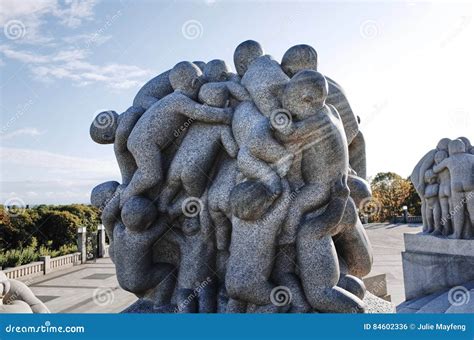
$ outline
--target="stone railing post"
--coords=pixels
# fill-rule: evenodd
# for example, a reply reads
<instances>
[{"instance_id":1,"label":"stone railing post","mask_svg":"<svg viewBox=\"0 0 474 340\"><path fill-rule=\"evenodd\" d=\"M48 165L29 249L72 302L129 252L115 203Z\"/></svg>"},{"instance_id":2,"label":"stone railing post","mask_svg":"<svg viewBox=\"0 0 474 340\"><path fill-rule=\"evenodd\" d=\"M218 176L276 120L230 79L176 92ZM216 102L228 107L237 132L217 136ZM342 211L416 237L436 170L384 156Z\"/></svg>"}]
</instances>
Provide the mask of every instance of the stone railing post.
<instances>
[{"instance_id":1,"label":"stone railing post","mask_svg":"<svg viewBox=\"0 0 474 340\"><path fill-rule=\"evenodd\" d=\"M83 264L86 262L87 258L87 246L86 242L87 238L87 228L85 227L79 227L77 230L77 244L78 250L81 254L81 263Z\"/></svg>"},{"instance_id":2,"label":"stone railing post","mask_svg":"<svg viewBox=\"0 0 474 340\"><path fill-rule=\"evenodd\" d=\"M49 256L40 256L40 261L42 261L44 265L44 275L50 273L51 269L51 262L50 264L51 257Z\"/></svg>"},{"instance_id":3,"label":"stone railing post","mask_svg":"<svg viewBox=\"0 0 474 340\"><path fill-rule=\"evenodd\" d=\"M103 258L105 256L106 252L106 235L105 228L101 223L98 227L98 256L99 258Z\"/></svg>"}]
</instances>

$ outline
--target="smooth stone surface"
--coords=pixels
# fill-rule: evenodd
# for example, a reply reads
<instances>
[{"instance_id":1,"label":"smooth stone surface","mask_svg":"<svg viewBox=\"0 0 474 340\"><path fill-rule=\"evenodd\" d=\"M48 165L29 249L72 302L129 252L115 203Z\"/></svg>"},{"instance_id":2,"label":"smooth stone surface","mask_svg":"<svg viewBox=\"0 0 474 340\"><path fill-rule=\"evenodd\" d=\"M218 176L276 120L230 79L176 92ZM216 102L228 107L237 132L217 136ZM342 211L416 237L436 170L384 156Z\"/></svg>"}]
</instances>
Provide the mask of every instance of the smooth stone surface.
<instances>
[{"instance_id":1,"label":"smooth stone surface","mask_svg":"<svg viewBox=\"0 0 474 340\"><path fill-rule=\"evenodd\" d=\"M414 252L431 253L449 255L470 256L474 256L474 242L470 240L454 239L447 239L443 237L428 235L421 233L416 234L404 234L405 247L406 251Z\"/></svg>"},{"instance_id":2,"label":"smooth stone surface","mask_svg":"<svg viewBox=\"0 0 474 340\"><path fill-rule=\"evenodd\" d=\"M421 234L411 235L405 235L405 240L409 240L405 245L405 250L402 255L406 300L412 299L442 290L446 288L464 284L466 282L474 280L474 252L470 251L473 242L469 240L443 239Z\"/></svg>"}]
</instances>

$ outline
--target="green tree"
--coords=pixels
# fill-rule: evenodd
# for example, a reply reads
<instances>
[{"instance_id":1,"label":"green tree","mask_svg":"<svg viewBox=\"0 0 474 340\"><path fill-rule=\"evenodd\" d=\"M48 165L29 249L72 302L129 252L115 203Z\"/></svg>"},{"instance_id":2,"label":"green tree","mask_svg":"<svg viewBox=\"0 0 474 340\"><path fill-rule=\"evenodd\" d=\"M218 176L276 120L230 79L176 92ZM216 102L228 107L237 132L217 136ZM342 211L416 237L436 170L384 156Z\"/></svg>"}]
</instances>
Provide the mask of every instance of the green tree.
<instances>
[{"instance_id":1,"label":"green tree","mask_svg":"<svg viewBox=\"0 0 474 340\"><path fill-rule=\"evenodd\" d=\"M409 177L408 179L410 186L409 195L404 204L408 207L408 211L410 215L415 216L421 216L421 200L413 184L410 180Z\"/></svg>"},{"instance_id":2,"label":"green tree","mask_svg":"<svg viewBox=\"0 0 474 340\"><path fill-rule=\"evenodd\" d=\"M12 249L29 245L31 236L34 232L39 219L39 213L34 209L25 209L19 214L9 214L7 210L2 206L0 209L0 248Z\"/></svg>"},{"instance_id":3,"label":"green tree","mask_svg":"<svg viewBox=\"0 0 474 340\"><path fill-rule=\"evenodd\" d=\"M381 222L388 221L394 217L402 214L402 206L407 204L407 199L410 197L411 183L397 174L392 172L386 172L382 173L378 173L371 182L371 185L373 200L377 206L377 209L374 209L370 220Z\"/></svg>"},{"instance_id":4,"label":"green tree","mask_svg":"<svg viewBox=\"0 0 474 340\"><path fill-rule=\"evenodd\" d=\"M50 210L42 216L40 220L39 220L37 236L41 244L46 245L49 241L53 241L50 244L53 250L59 249L61 246L75 243L77 238L77 229L80 224L80 218L67 211Z\"/></svg>"},{"instance_id":5,"label":"green tree","mask_svg":"<svg viewBox=\"0 0 474 340\"><path fill-rule=\"evenodd\" d=\"M80 226L87 227L87 231L97 231L97 226L101 223L100 214L98 209L90 205L78 204L73 204L71 205L64 205L56 207L55 206L55 210L62 211L66 211L78 217L80 221Z\"/></svg>"}]
</instances>

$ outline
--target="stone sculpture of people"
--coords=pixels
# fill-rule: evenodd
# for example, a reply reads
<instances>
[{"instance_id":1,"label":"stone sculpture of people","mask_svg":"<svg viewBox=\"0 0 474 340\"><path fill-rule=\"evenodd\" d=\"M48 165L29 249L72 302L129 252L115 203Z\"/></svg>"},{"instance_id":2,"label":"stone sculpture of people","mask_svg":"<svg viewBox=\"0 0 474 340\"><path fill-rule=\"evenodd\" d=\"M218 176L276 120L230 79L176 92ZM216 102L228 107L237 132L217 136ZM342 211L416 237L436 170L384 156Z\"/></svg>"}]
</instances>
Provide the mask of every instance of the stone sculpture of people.
<instances>
[{"instance_id":1,"label":"stone sculpture of people","mask_svg":"<svg viewBox=\"0 0 474 340\"><path fill-rule=\"evenodd\" d=\"M471 143L465 136L452 140L445 138L438 143L437 148L427 153L418 163L412 173L411 179L422 201L422 209L424 232L436 235L442 235L458 239L474 238L474 156L471 152Z\"/></svg>"},{"instance_id":2,"label":"stone sculpture of people","mask_svg":"<svg viewBox=\"0 0 474 340\"><path fill-rule=\"evenodd\" d=\"M157 312L201 313L338 312L365 312L365 287L361 279L370 271L372 263L371 247L357 213L357 206L371 195L366 176L365 142L359 127L359 119L353 112L341 87L318 71L318 60L316 50L308 45L296 45L288 50L280 63L266 53L258 42L249 39L236 47L233 58L236 74L232 72L223 60L215 59L205 63L183 61L149 81L138 92L131 107L119 115L113 111L102 112L92 123L90 131L92 139L101 144L113 144L122 175L122 183L112 181L100 184L92 190L91 203L102 210L102 220L111 241L112 255L120 286L154 305ZM452 167L439 155L439 166ZM288 300L280 303L281 287Z\"/></svg>"}]
</instances>

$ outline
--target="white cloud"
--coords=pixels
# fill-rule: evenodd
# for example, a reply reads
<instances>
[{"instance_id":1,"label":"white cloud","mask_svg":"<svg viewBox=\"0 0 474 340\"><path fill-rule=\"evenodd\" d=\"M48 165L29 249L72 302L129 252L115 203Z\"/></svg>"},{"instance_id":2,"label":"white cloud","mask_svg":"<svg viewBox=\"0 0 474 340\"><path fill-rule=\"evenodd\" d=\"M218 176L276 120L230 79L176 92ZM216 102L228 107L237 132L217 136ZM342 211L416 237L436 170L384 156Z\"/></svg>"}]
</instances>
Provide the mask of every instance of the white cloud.
<instances>
[{"instance_id":1,"label":"white cloud","mask_svg":"<svg viewBox=\"0 0 474 340\"><path fill-rule=\"evenodd\" d=\"M99 46L110 40L113 37L109 35L104 35L97 32L95 33L91 33L79 34L71 36L65 37L63 39L64 42L71 44L82 44L87 47L88 46L89 47L95 45L95 46Z\"/></svg>"},{"instance_id":2,"label":"white cloud","mask_svg":"<svg viewBox=\"0 0 474 340\"><path fill-rule=\"evenodd\" d=\"M4 134L0 134L0 139L4 140L9 139L10 139L21 136L28 136L32 137L41 135L44 133L35 128L20 128L22 129L15 130L9 133Z\"/></svg>"},{"instance_id":3,"label":"white cloud","mask_svg":"<svg viewBox=\"0 0 474 340\"><path fill-rule=\"evenodd\" d=\"M0 45L0 52L3 53L6 58L16 60L27 64L32 63L38 64L39 63L47 63L48 61L48 57L28 52L24 51L17 51L5 45Z\"/></svg>"},{"instance_id":4,"label":"white cloud","mask_svg":"<svg viewBox=\"0 0 474 340\"><path fill-rule=\"evenodd\" d=\"M2 10L0 14L0 25L4 26L5 37L10 38L10 43L0 45L0 52L7 61L12 60L25 64L27 68L35 79L39 81L48 82L59 79L68 80L78 86L84 86L96 83L100 83L109 89L119 90L139 86L151 72L132 65L113 63L102 65L96 65L90 61L91 49L104 43L112 38L106 32L122 14L121 9L109 16L103 25L92 33L88 32L81 32L54 38L43 35L41 28L47 21L48 25L54 24L54 20L63 26L74 28L80 25L83 21L94 19L94 12L95 0L47 0L43 1L31 0L16 1L10 0L2 0ZM45 50L51 49L50 53L33 50L23 42L31 44L42 44ZM12 21L16 23L15 27L11 26L11 32L7 27Z\"/></svg>"},{"instance_id":5,"label":"white cloud","mask_svg":"<svg viewBox=\"0 0 474 340\"><path fill-rule=\"evenodd\" d=\"M61 173L76 176L80 176L80 178L96 178L97 176L106 175L114 178L117 174L117 165L111 160L105 160L85 158L64 155L41 150L26 149L18 148L0 147L0 159L2 159L2 169L7 166L25 169L36 169L35 177L41 174L54 174Z\"/></svg>"},{"instance_id":6,"label":"white cloud","mask_svg":"<svg viewBox=\"0 0 474 340\"><path fill-rule=\"evenodd\" d=\"M94 0L65 0L65 6L56 6L54 15L61 19L60 21L63 25L74 28L80 25L83 20L90 20L93 16L93 8L97 2Z\"/></svg>"},{"instance_id":7,"label":"white cloud","mask_svg":"<svg viewBox=\"0 0 474 340\"><path fill-rule=\"evenodd\" d=\"M14 41L19 43L38 44L52 43L53 38L42 32L42 26L51 16L57 19L59 24L71 28L76 28L85 20L92 20L94 15L93 10L96 0L68 0L64 1L54 0L24 0L20 1L14 0L2 0L0 16L0 26L4 27L8 27L9 23L13 21L20 22L23 30L22 38Z\"/></svg>"},{"instance_id":8,"label":"white cloud","mask_svg":"<svg viewBox=\"0 0 474 340\"><path fill-rule=\"evenodd\" d=\"M51 81L55 79L63 79L70 80L75 84L79 86L83 86L95 83L102 83L107 87L113 89L127 89L141 84L147 76L151 75L151 71L139 68L138 66L113 63L102 65L95 65L87 61L88 51L81 49L73 49L65 50L48 55L44 55L27 51L15 49L15 47L4 45L0 45L0 51L6 58L27 64L28 68L34 77L40 81Z\"/></svg>"},{"instance_id":9,"label":"white cloud","mask_svg":"<svg viewBox=\"0 0 474 340\"><path fill-rule=\"evenodd\" d=\"M0 204L17 197L27 204L57 204L61 201L61 204L80 203L89 203L90 193L93 187L100 183L100 181L94 180L76 180L72 181L64 180L45 180L41 181L0 181Z\"/></svg>"},{"instance_id":10,"label":"white cloud","mask_svg":"<svg viewBox=\"0 0 474 340\"><path fill-rule=\"evenodd\" d=\"M63 155L42 150L0 147L0 156L2 160L0 176L0 204L14 197L18 197L27 204L38 204L43 203L50 204L85 203L89 202L90 191L97 185L106 181L120 179L120 174L113 156L109 159L95 159Z\"/></svg>"}]
</instances>

